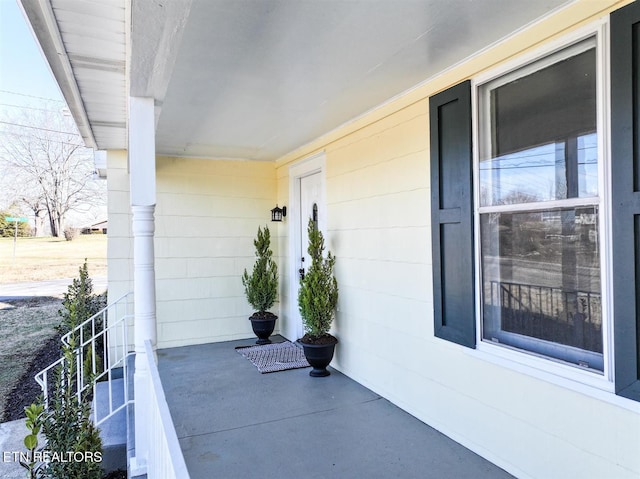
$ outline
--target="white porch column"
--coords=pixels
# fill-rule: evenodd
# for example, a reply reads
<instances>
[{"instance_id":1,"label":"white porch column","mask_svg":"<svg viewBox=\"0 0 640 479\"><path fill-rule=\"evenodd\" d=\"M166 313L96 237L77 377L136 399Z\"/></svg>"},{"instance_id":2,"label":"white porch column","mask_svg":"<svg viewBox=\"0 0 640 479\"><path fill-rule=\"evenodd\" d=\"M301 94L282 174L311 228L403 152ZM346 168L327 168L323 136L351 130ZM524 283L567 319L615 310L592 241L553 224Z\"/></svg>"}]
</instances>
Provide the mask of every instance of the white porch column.
<instances>
[{"instance_id":1,"label":"white porch column","mask_svg":"<svg viewBox=\"0 0 640 479\"><path fill-rule=\"evenodd\" d=\"M145 340L150 340L155 351L157 337L156 326L156 307L154 255L154 214L156 198L155 133L154 98L130 97L129 112L129 157L131 206L133 215L132 228L134 247L134 266L135 362L134 383L135 405L135 455L130 464L133 475L146 474L150 428L149 419L146 413L148 401L149 373L144 344Z\"/></svg>"}]
</instances>

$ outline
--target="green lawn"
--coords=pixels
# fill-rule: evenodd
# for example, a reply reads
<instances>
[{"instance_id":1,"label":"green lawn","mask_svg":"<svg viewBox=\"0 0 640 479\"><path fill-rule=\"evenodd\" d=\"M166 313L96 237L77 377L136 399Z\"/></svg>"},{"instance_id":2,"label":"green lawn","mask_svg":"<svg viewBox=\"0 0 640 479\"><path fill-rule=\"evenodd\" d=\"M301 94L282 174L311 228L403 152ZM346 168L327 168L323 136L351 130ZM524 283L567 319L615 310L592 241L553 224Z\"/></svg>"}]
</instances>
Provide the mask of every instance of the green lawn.
<instances>
[{"instance_id":1,"label":"green lawn","mask_svg":"<svg viewBox=\"0 0 640 479\"><path fill-rule=\"evenodd\" d=\"M14 257L14 238L0 238L0 284L77 277L78 269L87 258L90 276L106 276L107 266L107 235L81 235L71 241L67 241L63 238L54 238L50 237L40 238L17 238Z\"/></svg>"}]
</instances>

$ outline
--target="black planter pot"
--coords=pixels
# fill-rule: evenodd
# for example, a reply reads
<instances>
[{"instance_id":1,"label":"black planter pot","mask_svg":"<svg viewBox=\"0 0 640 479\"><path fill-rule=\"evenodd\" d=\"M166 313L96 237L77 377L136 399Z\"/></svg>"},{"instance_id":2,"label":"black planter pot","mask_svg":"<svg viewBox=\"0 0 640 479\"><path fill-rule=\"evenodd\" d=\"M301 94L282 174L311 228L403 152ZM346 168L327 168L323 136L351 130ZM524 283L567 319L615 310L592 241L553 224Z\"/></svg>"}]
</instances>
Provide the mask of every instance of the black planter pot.
<instances>
[{"instance_id":1,"label":"black planter pot","mask_svg":"<svg viewBox=\"0 0 640 479\"><path fill-rule=\"evenodd\" d=\"M271 313L267 313L266 315L259 315L256 313L249 318L251 322L253 331L258 338L256 344L260 345L269 344L271 343L270 337L274 330L277 317Z\"/></svg>"},{"instance_id":2,"label":"black planter pot","mask_svg":"<svg viewBox=\"0 0 640 479\"><path fill-rule=\"evenodd\" d=\"M310 376L315 377L325 377L330 375L330 372L326 369L332 360L334 353L336 343L339 341L334 337L335 342L327 344L310 344L300 341L303 347L304 353L307 360L313 369L309 373Z\"/></svg>"}]
</instances>

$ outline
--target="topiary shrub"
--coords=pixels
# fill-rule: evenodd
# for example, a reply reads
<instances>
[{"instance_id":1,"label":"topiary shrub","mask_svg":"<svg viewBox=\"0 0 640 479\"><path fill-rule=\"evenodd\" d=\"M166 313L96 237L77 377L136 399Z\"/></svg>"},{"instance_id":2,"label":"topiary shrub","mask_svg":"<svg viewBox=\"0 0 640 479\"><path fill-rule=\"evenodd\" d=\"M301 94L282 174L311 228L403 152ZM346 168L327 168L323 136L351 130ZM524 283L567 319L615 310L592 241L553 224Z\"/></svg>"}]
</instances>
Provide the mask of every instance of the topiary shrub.
<instances>
[{"instance_id":1,"label":"topiary shrub","mask_svg":"<svg viewBox=\"0 0 640 479\"><path fill-rule=\"evenodd\" d=\"M278 279L277 266L272 257L273 253L270 248L270 231L266 225L263 231L259 226L256 239L254 241L256 259L251 276L245 268L242 278L242 282L245 288L246 299L256 312L253 317L262 318L273 314L266 311L273 306L277 293Z\"/></svg>"},{"instance_id":2,"label":"topiary shrub","mask_svg":"<svg viewBox=\"0 0 640 479\"><path fill-rule=\"evenodd\" d=\"M308 271L301 280L298 296L299 309L306 333L302 340L309 343L320 342L327 336L335 315L338 298L338 288L337 281L333 274L335 263L335 257L329 251L325 259L323 255L325 247L322 232L318 230L315 222L310 219L308 226L308 235L309 241L308 252L311 257L312 262Z\"/></svg>"}]
</instances>

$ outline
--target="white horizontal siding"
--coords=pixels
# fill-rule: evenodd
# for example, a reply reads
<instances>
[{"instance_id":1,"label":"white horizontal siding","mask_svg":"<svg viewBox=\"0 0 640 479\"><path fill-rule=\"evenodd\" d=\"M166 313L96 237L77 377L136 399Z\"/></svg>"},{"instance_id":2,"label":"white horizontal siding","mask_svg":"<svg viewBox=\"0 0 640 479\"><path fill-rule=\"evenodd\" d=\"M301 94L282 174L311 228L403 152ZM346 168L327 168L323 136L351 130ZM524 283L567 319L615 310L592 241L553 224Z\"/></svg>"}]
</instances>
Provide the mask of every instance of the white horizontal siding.
<instances>
[{"instance_id":1,"label":"white horizontal siding","mask_svg":"<svg viewBox=\"0 0 640 479\"><path fill-rule=\"evenodd\" d=\"M249 337L253 335L248 317L252 314L251 307L247 304L241 280L243 269L251 269L254 261L253 240L259 226L267 225L275 230L270 222L270 210L274 205L276 194L275 165L253 162L215 161L160 157L157 161L157 198L155 239L158 339L159 348ZM272 247L277 255L278 245L274 233ZM279 313L276 304L273 312Z\"/></svg>"}]
</instances>

